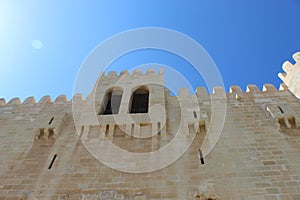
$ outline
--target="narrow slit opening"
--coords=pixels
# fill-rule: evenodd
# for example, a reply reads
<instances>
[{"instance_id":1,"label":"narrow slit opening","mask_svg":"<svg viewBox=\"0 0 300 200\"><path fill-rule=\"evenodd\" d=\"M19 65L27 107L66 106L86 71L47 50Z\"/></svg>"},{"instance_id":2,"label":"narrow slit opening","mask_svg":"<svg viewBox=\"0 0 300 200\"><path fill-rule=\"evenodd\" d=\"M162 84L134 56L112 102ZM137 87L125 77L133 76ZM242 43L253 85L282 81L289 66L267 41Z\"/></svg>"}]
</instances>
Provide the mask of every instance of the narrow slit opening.
<instances>
[{"instance_id":1,"label":"narrow slit opening","mask_svg":"<svg viewBox=\"0 0 300 200\"><path fill-rule=\"evenodd\" d=\"M52 117L49 122L48 124L50 125L52 122L54 118L55 117Z\"/></svg>"},{"instance_id":2,"label":"narrow slit opening","mask_svg":"<svg viewBox=\"0 0 300 200\"><path fill-rule=\"evenodd\" d=\"M51 169L57 156L57 154L55 154L48 168L49 169Z\"/></svg>"},{"instance_id":3,"label":"narrow slit opening","mask_svg":"<svg viewBox=\"0 0 300 200\"><path fill-rule=\"evenodd\" d=\"M284 113L283 109L279 106L278 105L278 109L279 109L281 113Z\"/></svg>"},{"instance_id":4,"label":"narrow slit opening","mask_svg":"<svg viewBox=\"0 0 300 200\"><path fill-rule=\"evenodd\" d=\"M193 111L194 118L196 119L197 118L197 114L196 111Z\"/></svg>"},{"instance_id":5,"label":"narrow slit opening","mask_svg":"<svg viewBox=\"0 0 300 200\"><path fill-rule=\"evenodd\" d=\"M199 149L199 155L201 164L205 164L204 161L203 154L201 149Z\"/></svg>"}]
</instances>

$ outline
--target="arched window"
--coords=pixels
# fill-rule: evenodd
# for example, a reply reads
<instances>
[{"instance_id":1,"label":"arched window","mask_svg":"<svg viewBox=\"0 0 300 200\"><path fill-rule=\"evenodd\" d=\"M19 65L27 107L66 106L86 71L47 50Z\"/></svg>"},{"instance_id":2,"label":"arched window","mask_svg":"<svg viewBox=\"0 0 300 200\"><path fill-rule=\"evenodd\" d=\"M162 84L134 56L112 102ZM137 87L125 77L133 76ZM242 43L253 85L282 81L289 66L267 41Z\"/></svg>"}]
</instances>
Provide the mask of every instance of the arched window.
<instances>
[{"instance_id":1,"label":"arched window","mask_svg":"<svg viewBox=\"0 0 300 200\"><path fill-rule=\"evenodd\" d=\"M114 89L109 89L106 93L103 101L102 108L99 114L105 115L114 114L118 114L121 101L123 92L124 91L120 88L112 88Z\"/></svg>"},{"instance_id":2,"label":"arched window","mask_svg":"<svg viewBox=\"0 0 300 200\"><path fill-rule=\"evenodd\" d=\"M134 91L131 97L131 101L129 109L130 113L146 113L148 112L149 96L149 89L143 86L141 87L140 87Z\"/></svg>"}]
</instances>

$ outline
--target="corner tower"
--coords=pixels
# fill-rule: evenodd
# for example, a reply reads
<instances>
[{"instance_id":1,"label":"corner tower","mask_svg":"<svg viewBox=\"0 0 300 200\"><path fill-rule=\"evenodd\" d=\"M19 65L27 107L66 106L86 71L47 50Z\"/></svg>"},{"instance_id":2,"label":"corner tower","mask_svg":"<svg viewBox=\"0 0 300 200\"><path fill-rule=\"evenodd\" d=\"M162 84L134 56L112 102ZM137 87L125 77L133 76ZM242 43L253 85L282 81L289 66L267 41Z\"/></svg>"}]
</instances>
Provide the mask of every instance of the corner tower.
<instances>
[{"instance_id":1,"label":"corner tower","mask_svg":"<svg viewBox=\"0 0 300 200\"><path fill-rule=\"evenodd\" d=\"M299 99L300 97L300 52L296 52L298 53L293 54L293 58L295 62L294 66L291 62L287 61L284 62L282 68L285 72L286 73L279 73L278 75L279 77L293 94Z\"/></svg>"}]
</instances>

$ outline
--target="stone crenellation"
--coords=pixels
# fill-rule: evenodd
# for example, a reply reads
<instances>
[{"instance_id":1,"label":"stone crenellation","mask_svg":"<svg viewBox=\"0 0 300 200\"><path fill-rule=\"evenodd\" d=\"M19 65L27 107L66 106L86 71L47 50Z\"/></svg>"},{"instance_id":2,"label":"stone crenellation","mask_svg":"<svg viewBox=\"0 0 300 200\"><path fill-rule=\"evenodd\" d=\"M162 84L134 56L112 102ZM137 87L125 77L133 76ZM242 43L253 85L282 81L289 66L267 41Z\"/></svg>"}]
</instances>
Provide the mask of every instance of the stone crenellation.
<instances>
[{"instance_id":1,"label":"stone crenellation","mask_svg":"<svg viewBox=\"0 0 300 200\"><path fill-rule=\"evenodd\" d=\"M162 69L159 69L158 73L156 73L154 69L150 68L149 67L143 75L143 73L141 69L137 69L133 70L134 71L130 74L131 73L127 70L122 70L119 75L118 75L116 71L109 71L106 76L105 73L102 73L100 77L103 78L120 78L120 77L125 75L134 77L139 76L155 75L155 74L159 75L164 73Z\"/></svg>"},{"instance_id":2,"label":"stone crenellation","mask_svg":"<svg viewBox=\"0 0 300 200\"><path fill-rule=\"evenodd\" d=\"M85 101L85 100L82 94L75 94L71 100L67 99L66 95L62 94L62 95L57 96L55 100L53 102L49 95L42 97L37 103L35 98L31 96L32 97L27 97L23 102L17 97L13 98L8 101L7 102L4 98L0 98L0 107L3 106L29 105L42 104L46 103L53 104L68 103L72 102L72 99L78 99L81 101ZM279 89L275 89L277 88L271 84L264 84L262 89L260 90L258 86L253 84L249 84L244 91L239 87L241 86L234 85L230 86L228 94L233 93L258 93L262 94L269 93L275 93L283 91L288 89L286 85L285 84L281 84ZM225 92L224 88L220 87L221 86L216 86L213 88L213 92L210 94L207 91L205 87L196 87L196 92L195 94L189 93L189 92L188 88L180 88L178 94L178 96L195 95L200 96L205 95L213 95L224 94ZM183 92L181 91L187 91L187 92L181 93ZM168 95L171 96L170 92Z\"/></svg>"}]
</instances>

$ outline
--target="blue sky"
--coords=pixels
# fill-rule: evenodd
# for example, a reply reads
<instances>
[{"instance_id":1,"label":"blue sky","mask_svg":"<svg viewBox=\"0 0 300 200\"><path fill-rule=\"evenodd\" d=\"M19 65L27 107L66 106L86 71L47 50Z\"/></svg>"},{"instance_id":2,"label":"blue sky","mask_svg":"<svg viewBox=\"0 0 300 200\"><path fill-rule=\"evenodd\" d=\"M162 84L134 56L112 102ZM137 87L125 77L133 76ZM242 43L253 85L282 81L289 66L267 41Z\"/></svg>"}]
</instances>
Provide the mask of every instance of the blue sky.
<instances>
[{"instance_id":1,"label":"blue sky","mask_svg":"<svg viewBox=\"0 0 300 200\"><path fill-rule=\"evenodd\" d=\"M35 96L38 101L43 95L49 95L54 99L61 94L66 94L69 100L72 96L73 86L79 67L92 50L100 43L111 36L130 29L145 27L161 27L176 30L192 38L204 47L218 67L223 79L227 92L230 85L237 84L244 90L247 84L256 84L261 88L264 83L271 83L278 87L281 82L276 74L281 71L281 65L286 60L292 60L291 55L300 49L300 0L230 0L226 1L216 0L177 1L173 0L99 1L83 1L79 2L67 1L11 1L0 0L0 96L8 100L14 97L18 97L22 100L29 96ZM160 51L146 50L124 56L110 67L118 71L146 63L160 63L174 67L188 78L193 74L188 69L190 64L179 58ZM192 80L193 87L203 84L202 80Z\"/></svg>"}]
</instances>

